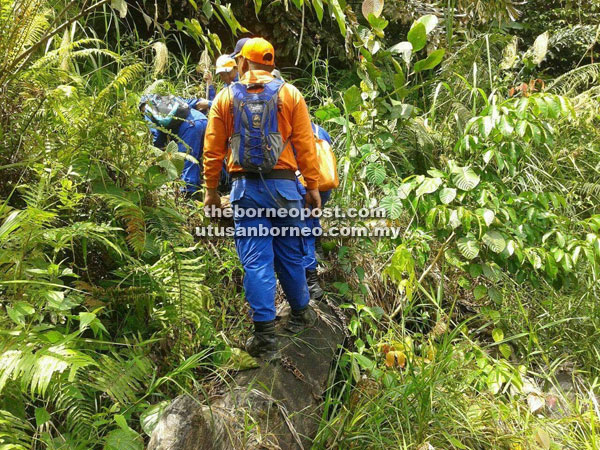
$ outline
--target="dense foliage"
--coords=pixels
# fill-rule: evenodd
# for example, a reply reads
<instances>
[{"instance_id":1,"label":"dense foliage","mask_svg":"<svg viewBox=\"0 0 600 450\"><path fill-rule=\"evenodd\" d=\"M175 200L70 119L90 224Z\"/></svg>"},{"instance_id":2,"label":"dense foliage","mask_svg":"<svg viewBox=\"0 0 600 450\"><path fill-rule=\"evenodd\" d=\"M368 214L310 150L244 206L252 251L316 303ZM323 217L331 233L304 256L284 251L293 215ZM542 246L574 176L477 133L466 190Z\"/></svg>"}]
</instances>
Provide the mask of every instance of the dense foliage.
<instances>
[{"instance_id":1,"label":"dense foliage","mask_svg":"<svg viewBox=\"0 0 600 450\"><path fill-rule=\"evenodd\" d=\"M172 141L163 151L153 147L137 104L142 93L155 90L198 96L205 91L195 66L204 48L216 56L246 31L271 37L286 64L283 75L303 90L316 120L333 135L342 183L331 201L339 206L382 205L388 214L385 224L402 228L399 239L338 238L324 240L326 290L349 313L348 339L332 385L325 394L325 410L315 448L499 449L556 448L593 449L599 447L600 275L600 65L596 61L600 31L599 2L432 1L248 0L232 5L216 0L150 2L35 0L0 0L0 448L141 449L168 400L185 391L200 398L225 385L229 373L255 364L241 349L249 329L241 283L241 267L231 240L196 238L193 227L208 223L198 202L179 197L179 173L186 157ZM351 225L379 226L376 220Z\"/></svg>"}]
</instances>

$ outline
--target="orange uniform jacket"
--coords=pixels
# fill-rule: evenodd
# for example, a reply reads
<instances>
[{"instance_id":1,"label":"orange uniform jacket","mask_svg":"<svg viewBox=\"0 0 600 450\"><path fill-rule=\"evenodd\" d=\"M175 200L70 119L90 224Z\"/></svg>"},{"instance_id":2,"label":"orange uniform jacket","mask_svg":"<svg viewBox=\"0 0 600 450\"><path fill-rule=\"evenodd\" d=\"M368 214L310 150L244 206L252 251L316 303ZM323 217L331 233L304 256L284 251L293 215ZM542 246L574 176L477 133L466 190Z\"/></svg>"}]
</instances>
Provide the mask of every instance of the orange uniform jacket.
<instances>
[{"instance_id":1,"label":"orange uniform jacket","mask_svg":"<svg viewBox=\"0 0 600 450\"><path fill-rule=\"evenodd\" d=\"M307 107L302 94L293 86L286 83L279 92L278 126L284 142L289 139L288 143L274 168L279 169L300 170L306 182L308 189L318 189L319 175L314 136ZM228 147L229 139L233 132L233 99L230 89L226 88L219 92L213 102L208 119L208 123L205 135L203 160L205 184L209 188L217 188L224 158L231 151ZM260 83L264 84L272 80L273 76L268 72L260 70L246 72L240 81L245 84ZM233 163L232 158L228 158L228 169L230 173L243 171L242 167Z\"/></svg>"}]
</instances>

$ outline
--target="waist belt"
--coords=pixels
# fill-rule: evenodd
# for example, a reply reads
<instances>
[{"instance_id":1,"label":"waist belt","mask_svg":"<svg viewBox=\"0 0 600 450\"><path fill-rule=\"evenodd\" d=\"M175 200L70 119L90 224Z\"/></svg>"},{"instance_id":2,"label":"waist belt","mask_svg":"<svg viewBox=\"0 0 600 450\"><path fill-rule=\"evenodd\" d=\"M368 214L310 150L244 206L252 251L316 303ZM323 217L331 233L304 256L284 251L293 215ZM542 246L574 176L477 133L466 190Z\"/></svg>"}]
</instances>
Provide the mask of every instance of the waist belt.
<instances>
[{"instance_id":1,"label":"waist belt","mask_svg":"<svg viewBox=\"0 0 600 450\"><path fill-rule=\"evenodd\" d=\"M283 179L296 181L295 171L286 169L274 169L269 172L262 174L262 178L260 173L246 172L231 172L230 176L234 180L239 178L254 179Z\"/></svg>"}]
</instances>

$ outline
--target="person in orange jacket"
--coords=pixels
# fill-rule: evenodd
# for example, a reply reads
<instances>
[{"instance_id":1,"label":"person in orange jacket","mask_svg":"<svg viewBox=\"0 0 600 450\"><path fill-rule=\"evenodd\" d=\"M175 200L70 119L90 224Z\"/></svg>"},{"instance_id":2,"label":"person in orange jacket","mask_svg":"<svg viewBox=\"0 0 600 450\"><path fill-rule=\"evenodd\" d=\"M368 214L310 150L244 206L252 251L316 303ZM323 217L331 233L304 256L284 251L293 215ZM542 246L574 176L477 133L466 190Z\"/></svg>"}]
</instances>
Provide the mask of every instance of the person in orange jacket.
<instances>
[{"instance_id":1,"label":"person in orange jacket","mask_svg":"<svg viewBox=\"0 0 600 450\"><path fill-rule=\"evenodd\" d=\"M294 86L274 78L272 74L275 54L272 45L262 38L253 38L245 43L237 58L240 81L218 93L211 108L205 139L204 162L206 191L204 208L220 207L220 199L217 190L222 163L226 155L233 182L230 200L234 209L235 238L236 248L244 269L244 290L252 311L254 335L247 344L247 352L271 361L279 356L275 330L275 316L276 273L291 309L286 329L293 333L299 333L316 322L317 315L310 305L303 258L306 253L304 239L300 233L294 234L291 229L299 231L307 225L300 217L305 202L298 187L295 172L301 170L307 185L306 202L316 208L320 208L321 199L318 188L319 176L314 138L307 106L301 94ZM262 207L278 212L275 217L264 214L256 216ZM268 236L253 235L251 229L268 229Z\"/></svg>"}]
</instances>

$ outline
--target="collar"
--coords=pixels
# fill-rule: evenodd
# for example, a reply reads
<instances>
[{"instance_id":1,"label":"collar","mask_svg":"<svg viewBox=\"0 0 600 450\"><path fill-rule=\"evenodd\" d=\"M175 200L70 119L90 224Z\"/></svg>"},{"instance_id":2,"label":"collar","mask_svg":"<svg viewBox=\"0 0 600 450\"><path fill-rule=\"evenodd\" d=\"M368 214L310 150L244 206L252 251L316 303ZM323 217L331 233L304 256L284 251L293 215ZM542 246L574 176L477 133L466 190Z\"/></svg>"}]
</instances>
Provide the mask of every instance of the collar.
<instances>
[{"instance_id":1,"label":"collar","mask_svg":"<svg viewBox=\"0 0 600 450\"><path fill-rule=\"evenodd\" d=\"M261 83L266 83L274 79L273 75L270 72L262 70L252 70L247 72L240 78L240 82L244 84Z\"/></svg>"}]
</instances>

